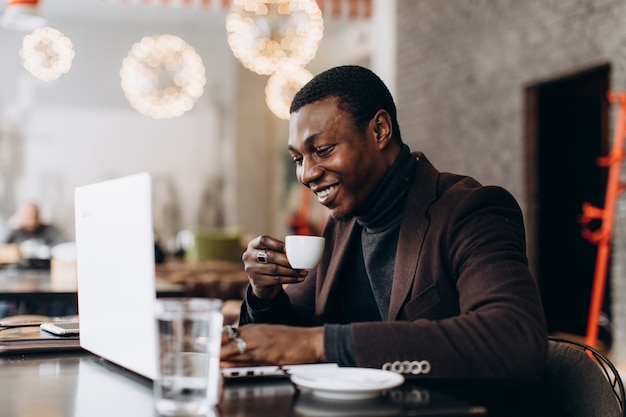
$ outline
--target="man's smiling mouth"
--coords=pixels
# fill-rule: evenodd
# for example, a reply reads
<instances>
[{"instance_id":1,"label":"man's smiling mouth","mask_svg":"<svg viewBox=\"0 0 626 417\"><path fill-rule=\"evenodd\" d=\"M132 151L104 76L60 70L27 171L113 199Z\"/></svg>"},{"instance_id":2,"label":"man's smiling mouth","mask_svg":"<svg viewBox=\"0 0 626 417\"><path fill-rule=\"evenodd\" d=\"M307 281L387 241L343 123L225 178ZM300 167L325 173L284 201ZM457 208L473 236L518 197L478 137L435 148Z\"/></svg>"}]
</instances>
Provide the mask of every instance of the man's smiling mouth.
<instances>
[{"instance_id":1,"label":"man's smiling mouth","mask_svg":"<svg viewBox=\"0 0 626 417\"><path fill-rule=\"evenodd\" d=\"M319 202L323 204L330 194L332 194L336 189L337 187L338 186L334 185L315 192L317 196Z\"/></svg>"}]
</instances>

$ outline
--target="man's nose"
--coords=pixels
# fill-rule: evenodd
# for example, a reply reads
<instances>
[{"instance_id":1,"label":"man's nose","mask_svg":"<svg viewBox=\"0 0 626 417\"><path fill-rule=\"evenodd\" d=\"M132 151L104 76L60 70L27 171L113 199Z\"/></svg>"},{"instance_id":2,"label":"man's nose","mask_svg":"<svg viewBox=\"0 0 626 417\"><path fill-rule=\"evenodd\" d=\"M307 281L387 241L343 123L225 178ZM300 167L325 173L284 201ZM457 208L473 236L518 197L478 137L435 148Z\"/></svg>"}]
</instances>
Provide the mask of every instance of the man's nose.
<instances>
[{"instance_id":1,"label":"man's nose","mask_svg":"<svg viewBox=\"0 0 626 417\"><path fill-rule=\"evenodd\" d=\"M322 171L318 164L310 158L304 158L301 165L299 175L299 179L302 184L307 185L315 180L320 176Z\"/></svg>"}]
</instances>

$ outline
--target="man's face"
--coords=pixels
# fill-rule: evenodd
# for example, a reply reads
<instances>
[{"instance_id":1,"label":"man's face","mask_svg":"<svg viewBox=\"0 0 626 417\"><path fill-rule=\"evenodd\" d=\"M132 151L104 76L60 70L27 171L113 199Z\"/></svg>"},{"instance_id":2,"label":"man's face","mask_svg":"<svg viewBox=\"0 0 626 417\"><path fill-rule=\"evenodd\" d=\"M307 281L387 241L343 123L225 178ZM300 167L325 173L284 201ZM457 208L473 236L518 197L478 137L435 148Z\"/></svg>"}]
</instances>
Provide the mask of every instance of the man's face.
<instances>
[{"instance_id":1,"label":"man's face","mask_svg":"<svg viewBox=\"0 0 626 417\"><path fill-rule=\"evenodd\" d=\"M31 232L35 230L40 225L39 218L39 212L37 207L31 204L25 204L19 208L19 216L21 228L26 231Z\"/></svg>"},{"instance_id":2,"label":"man's face","mask_svg":"<svg viewBox=\"0 0 626 417\"><path fill-rule=\"evenodd\" d=\"M290 116L288 148L296 166L296 175L300 182L309 188L317 195L318 201L330 210L330 215L341 220L358 215L387 169L381 150L370 127L363 132L357 128L350 114L341 110L337 107L335 98L329 98L304 106Z\"/></svg>"}]
</instances>

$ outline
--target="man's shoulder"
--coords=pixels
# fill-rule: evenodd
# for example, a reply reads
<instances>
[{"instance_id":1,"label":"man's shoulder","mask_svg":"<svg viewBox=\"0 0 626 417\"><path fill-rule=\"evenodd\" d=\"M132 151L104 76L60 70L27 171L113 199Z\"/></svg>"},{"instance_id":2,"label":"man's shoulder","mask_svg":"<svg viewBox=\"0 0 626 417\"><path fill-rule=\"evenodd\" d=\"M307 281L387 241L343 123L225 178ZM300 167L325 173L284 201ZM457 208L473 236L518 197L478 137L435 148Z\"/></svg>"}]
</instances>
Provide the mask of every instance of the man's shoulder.
<instances>
[{"instance_id":1,"label":"man's shoulder","mask_svg":"<svg viewBox=\"0 0 626 417\"><path fill-rule=\"evenodd\" d=\"M452 195L460 195L471 192L473 190L482 187L481 183L472 177L466 175L438 170L428 159L424 153L414 151L413 155L417 158L416 173L413 191L418 193L422 199L425 194L435 193L433 197L438 198L445 194Z\"/></svg>"},{"instance_id":2,"label":"man's shoulder","mask_svg":"<svg viewBox=\"0 0 626 417\"><path fill-rule=\"evenodd\" d=\"M501 205L518 205L516 200L510 192L501 186L493 185L483 185L470 177L465 178L443 184L439 189L439 201L458 204L465 203L469 204L490 205L500 206Z\"/></svg>"}]
</instances>

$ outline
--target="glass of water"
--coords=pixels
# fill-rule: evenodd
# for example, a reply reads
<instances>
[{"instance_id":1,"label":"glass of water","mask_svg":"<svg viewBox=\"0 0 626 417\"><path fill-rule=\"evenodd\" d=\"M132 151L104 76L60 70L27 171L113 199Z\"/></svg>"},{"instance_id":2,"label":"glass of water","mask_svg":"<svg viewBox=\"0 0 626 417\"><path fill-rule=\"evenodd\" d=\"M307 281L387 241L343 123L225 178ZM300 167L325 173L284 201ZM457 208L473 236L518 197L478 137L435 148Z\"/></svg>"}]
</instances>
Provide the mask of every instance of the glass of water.
<instances>
[{"instance_id":1,"label":"glass of water","mask_svg":"<svg viewBox=\"0 0 626 417\"><path fill-rule=\"evenodd\" d=\"M219 363L223 317L221 311L223 301L216 299L194 298L161 298L156 300L155 314L157 331L158 370L154 385L155 406L161 416L190 416L205 415L218 403L222 385Z\"/></svg>"}]
</instances>

